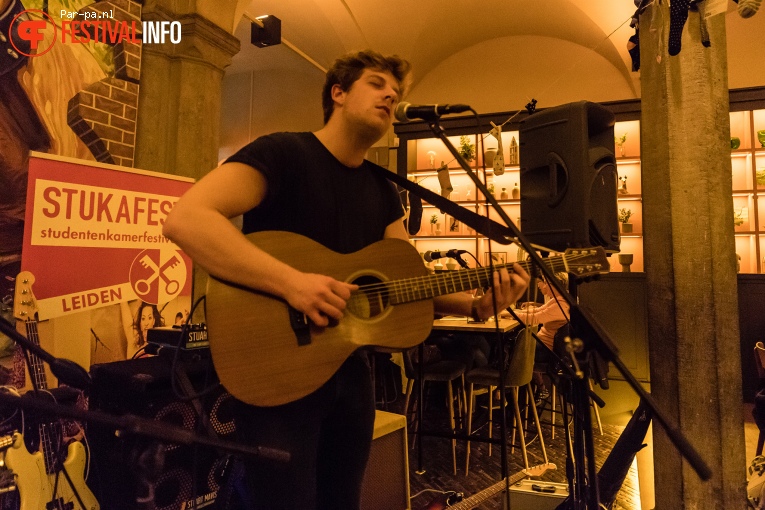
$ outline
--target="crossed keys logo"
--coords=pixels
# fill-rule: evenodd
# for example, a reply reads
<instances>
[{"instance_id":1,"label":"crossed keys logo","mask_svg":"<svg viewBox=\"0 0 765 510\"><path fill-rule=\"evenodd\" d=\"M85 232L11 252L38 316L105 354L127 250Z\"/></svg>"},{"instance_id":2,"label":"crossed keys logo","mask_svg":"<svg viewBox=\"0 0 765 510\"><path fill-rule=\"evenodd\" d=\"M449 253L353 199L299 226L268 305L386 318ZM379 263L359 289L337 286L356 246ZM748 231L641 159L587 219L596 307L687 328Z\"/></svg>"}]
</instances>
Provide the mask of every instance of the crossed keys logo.
<instances>
[{"instance_id":1,"label":"crossed keys logo","mask_svg":"<svg viewBox=\"0 0 765 510\"><path fill-rule=\"evenodd\" d=\"M130 272L130 283L139 298L148 303L155 304L163 303L171 300L178 295L186 282L187 270L185 262L178 252L171 250L159 250L153 249L143 251L138 254L131 265Z\"/></svg>"}]
</instances>

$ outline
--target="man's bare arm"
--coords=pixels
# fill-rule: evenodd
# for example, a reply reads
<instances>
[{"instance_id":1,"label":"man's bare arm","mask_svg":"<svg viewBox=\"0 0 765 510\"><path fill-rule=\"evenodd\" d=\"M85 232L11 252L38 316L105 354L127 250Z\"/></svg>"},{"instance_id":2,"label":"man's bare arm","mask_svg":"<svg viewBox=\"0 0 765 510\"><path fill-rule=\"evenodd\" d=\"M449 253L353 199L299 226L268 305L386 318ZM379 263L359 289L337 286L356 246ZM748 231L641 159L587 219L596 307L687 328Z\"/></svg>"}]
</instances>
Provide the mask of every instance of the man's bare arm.
<instances>
[{"instance_id":1,"label":"man's bare arm","mask_svg":"<svg viewBox=\"0 0 765 510\"><path fill-rule=\"evenodd\" d=\"M323 275L302 273L257 248L229 221L260 204L265 196L267 184L263 175L252 167L239 163L227 163L215 169L193 186L175 205L165 221L163 233L181 247L197 264L216 277L262 291L284 299L301 312L306 313L315 324L323 326L328 324L328 317L340 319L351 291L356 287Z\"/></svg>"}]
</instances>

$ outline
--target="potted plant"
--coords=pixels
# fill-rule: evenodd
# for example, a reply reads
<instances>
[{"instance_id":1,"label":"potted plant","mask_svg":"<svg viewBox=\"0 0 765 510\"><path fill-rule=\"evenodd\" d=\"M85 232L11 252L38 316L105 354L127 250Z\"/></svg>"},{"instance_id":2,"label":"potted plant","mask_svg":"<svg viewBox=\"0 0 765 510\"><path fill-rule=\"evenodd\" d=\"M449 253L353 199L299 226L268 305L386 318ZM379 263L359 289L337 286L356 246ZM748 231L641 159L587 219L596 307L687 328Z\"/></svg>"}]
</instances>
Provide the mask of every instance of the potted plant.
<instances>
[{"instance_id":1,"label":"potted plant","mask_svg":"<svg viewBox=\"0 0 765 510\"><path fill-rule=\"evenodd\" d=\"M761 168L763 169L758 169L756 172L756 181L759 186L765 186L765 168Z\"/></svg>"},{"instance_id":2,"label":"potted plant","mask_svg":"<svg viewBox=\"0 0 765 510\"><path fill-rule=\"evenodd\" d=\"M487 187L488 190L491 195L494 196L495 191L495 187L493 183L491 185L490 183Z\"/></svg>"},{"instance_id":3,"label":"potted plant","mask_svg":"<svg viewBox=\"0 0 765 510\"><path fill-rule=\"evenodd\" d=\"M622 136L618 137L615 137L615 143L618 148L620 153L620 157L624 157L625 155L624 145L626 142L627 137L627 133L625 132Z\"/></svg>"},{"instance_id":4,"label":"potted plant","mask_svg":"<svg viewBox=\"0 0 765 510\"><path fill-rule=\"evenodd\" d=\"M459 152L462 157L468 162L472 161L475 156L475 145L471 143L468 136L464 135L460 137L460 147Z\"/></svg>"},{"instance_id":5,"label":"potted plant","mask_svg":"<svg viewBox=\"0 0 765 510\"><path fill-rule=\"evenodd\" d=\"M629 221L630 216L631 218L632 212L630 209L623 208L619 210L618 218L622 226L622 233L632 233L632 225Z\"/></svg>"},{"instance_id":6,"label":"potted plant","mask_svg":"<svg viewBox=\"0 0 765 510\"><path fill-rule=\"evenodd\" d=\"M430 219L431 227L431 233L436 235L440 235L440 227L439 218L437 214L433 214Z\"/></svg>"},{"instance_id":7,"label":"potted plant","mask_svg":"<svg viewBox=\"0 0 765 510\"><path fill-rule=\"evenodd\" d=\"M741 226L744 222L743 211L742 209L734 209L734 226L737 227Z\"/></svg>"}]
</instances>

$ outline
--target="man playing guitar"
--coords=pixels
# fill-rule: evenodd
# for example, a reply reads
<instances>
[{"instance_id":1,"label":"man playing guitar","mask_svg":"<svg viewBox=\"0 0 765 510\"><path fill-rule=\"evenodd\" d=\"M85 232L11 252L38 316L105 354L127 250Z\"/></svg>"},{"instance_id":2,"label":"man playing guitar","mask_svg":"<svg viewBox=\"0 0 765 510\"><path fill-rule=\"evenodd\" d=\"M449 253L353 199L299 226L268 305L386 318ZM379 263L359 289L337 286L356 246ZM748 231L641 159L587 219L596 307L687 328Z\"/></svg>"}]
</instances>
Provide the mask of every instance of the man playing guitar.
<instances>
[{"instance_id":1,"label":"man playing guitar","mask_svg":"<svg viewBox=\"0 0 765 510\"><path fill-rule=\"evenodd\" d=\"M328 72L323 91L324 127L313 133L277 133L254 140L198 182L177 202L164 225L164 233L214 277L277 297L308 318L313 327L325 328L342 322L347 303L358 286L328 276L295 269L249 242L244 234L262 231L286 231L303 235L342 255L355 252L383 239L409 240L402 220L403 212L397 193L388 181L370 170L372 164L364 159L368 149L390 129L394 109L406 85L410 67L407 61L366 50L337 60ZM236 418L239 438L252 444L282 449L291 453L291 461L283 465L258 458L247 462L247 480L256 508L328 508L359 509L362 480L371 445L374 422L374 402L367 358L359 351L349 357L324 385L301 399L281 405L262 407L241 403ZM476 315L483 319L493 314L494 297L500 310L518 299L528 284L528 274L517 264L510 273L504 268L493 275L495 297L490 292L477 300L462 292L433 298L437 312L447 314ZM244 214L241 232L228 219ZM258 357L257 333L252 345L252 357ZM211 337L211 344L225 339Z\"/></svg>"}]
</instances>

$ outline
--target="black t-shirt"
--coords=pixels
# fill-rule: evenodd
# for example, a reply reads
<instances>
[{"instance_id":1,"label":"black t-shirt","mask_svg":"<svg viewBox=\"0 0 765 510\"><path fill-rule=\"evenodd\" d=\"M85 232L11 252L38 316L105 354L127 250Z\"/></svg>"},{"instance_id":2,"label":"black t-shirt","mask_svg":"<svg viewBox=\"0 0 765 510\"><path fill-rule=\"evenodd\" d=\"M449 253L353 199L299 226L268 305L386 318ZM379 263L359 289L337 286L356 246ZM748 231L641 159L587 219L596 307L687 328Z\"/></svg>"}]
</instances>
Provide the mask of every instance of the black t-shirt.
<instances>
[{"instance_id":1,"label":"black t-shirt","mask_svg":"<svg viewBox=\"0 0 765 510\"><path fill-rule=\"evenodd\" d=\"M352 253L382 239L386 226L403 216L403 207L392 183L383 177L372 172L373 163L365 160L359 168L347 167L334 157L312 132L298 133L276 133L258 138L241 149L226 161L246 164L260 171L267 180L267 194L260 205L244 214L243 229L244 234L267 230L282 230L304 235L339 253Z\"/></svg>"}]
</instances>

